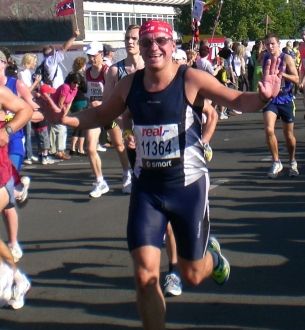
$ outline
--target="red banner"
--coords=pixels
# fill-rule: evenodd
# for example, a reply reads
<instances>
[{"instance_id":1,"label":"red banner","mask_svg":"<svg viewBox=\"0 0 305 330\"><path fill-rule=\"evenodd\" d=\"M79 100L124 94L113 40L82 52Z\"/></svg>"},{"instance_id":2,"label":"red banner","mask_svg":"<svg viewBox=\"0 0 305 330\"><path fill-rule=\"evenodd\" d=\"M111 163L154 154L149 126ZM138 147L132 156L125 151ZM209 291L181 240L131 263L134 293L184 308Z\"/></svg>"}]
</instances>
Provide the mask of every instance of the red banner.
<instances>
[{"instance_id":1,"label":"red banner","mask_svg":"<svg viewBox=\"0 0 305 330\"><path fill-rule=\"evenodd\" d=\"M74 1L72 0L64 0L57 5L56 10L56 17L65 16L75 14L74 3Z\"/></svg>"}]
</instances>

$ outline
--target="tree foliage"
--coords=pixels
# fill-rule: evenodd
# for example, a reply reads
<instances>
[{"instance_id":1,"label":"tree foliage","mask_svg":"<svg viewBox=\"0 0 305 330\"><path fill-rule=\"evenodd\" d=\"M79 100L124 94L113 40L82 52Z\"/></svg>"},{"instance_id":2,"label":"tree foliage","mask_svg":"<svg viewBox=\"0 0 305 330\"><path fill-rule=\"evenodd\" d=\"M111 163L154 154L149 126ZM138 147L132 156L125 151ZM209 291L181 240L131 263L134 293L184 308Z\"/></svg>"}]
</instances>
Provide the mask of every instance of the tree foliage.
<instances>
[{"instance_id":1,"label":"tree foliage","mask_svg":"<svg viewBox=\"0 0 305 330\"><path fill-rule=\"evenodd\" d=\"M263 38L266 33L266 24L263 22L267 14L274 23L267 25L267 32L275 32L282 38L300 38L299 32L301 27L305 26L305 6L303 0L290 0L287 5L286 0L223 0L223 4L219 21L216 31L216 34L230 37L234 40L241 40L245 38L252 40ZM176 8L177 16L177 30L183 35L191 35L191 5L184 5ZM204 12L201 21L200 34L204 34L211 35L217 15L220 3L217 3L208 10Z\"/></svg>"}]
</instances>

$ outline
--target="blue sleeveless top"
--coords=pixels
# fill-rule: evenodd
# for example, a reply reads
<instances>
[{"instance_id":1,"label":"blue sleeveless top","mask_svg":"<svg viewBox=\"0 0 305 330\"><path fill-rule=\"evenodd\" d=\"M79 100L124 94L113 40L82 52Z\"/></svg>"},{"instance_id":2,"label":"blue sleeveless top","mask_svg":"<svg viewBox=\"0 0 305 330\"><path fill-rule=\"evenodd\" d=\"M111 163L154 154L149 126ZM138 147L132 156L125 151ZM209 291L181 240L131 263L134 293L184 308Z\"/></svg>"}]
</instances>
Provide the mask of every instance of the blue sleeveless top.
<instances>
[{"instance_id":1,"label":"blue sleeveless top","mask_svg":"<svg viewBox=\"0 0 305 330\"><path fill-rule=\"evenodd\" d=\"M116 64L118 68L118 81L128 74L126 71L125 66L124 59L120 61Z\"/></svg>"},{"instance_id":2,"label":"blue sleeveless top","mask_svg":"<svg viewBox=\"0 0 305 330\"><path fill-rule=\"evenodd\" d=\"M292 91L293 83L286 81L283 77L282 79L281 88L279 93L276 97L272 99L271 103L276 104L286 104L293 100L293 95ZM285 55L286 54L282 52L279 57L281 61L279 66L279 70L281 70L283 66L284 62L283 59ZM263 72L264 72L267 60L269 59L269 53L266 53L266 54L263 61ZM286 73L286 69L284 72Z\"/></svg>"},{"instance_id":3,"label":"blue sleeveless top","mask_svg":"<svg viewBox=\"0 0 305 330\"><path fill-rule=\"evenodd\" d=\"M143 187L155 189L170 188L186 186L196 181L206 173L208 172L205 162L203 144L201 139L202 135L202 107L195 107L189 103L185 95L184 82L184 75L189 66L181 65L178 70L176 75L172 81L164 90L157 92L149 92L145 90L143 81L145 68L136 72L128 95L126 100L126 104L131 112L134 125L134 133L136 144L136 159L134 173L139 182Z\"/></svg>"},{"instance_id":4,"label":"blue sleeveless top","mask_svg":"<svg viewBox=\"0 0 305 330\"><path fill-rule=\"evenodd\" d=\"M9 136L9 142L8 146L9 154L16 154L20 155L24 157L25 153L24 142L23 137L24 139L24 131L25 130L21 129ZM12 77L7 77L7 82L5 86L11 90L14 94L18 96L17 87L16 88L17 79L16 79ZM9 110L8 113L10 113Z\"/></svg>"}]
</instances>

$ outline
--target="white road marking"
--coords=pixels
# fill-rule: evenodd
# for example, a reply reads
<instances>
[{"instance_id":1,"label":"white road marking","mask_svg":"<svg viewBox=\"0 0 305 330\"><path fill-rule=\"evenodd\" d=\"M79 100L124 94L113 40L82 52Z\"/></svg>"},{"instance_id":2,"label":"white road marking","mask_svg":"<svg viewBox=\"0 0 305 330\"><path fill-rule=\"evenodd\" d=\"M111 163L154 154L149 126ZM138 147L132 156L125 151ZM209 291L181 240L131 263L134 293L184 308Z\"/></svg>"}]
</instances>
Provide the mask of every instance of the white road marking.
<instances>
[{"instance_id":1,"label":"white road marking","mask_svg":"<svg viewBox=\"0 0 305 330\"><path fill-rule=\"evenodd\" d=\"M221 179L219 180L218 180L214 183L211 184L210 187L209 191L213 189L218 187L220 185L229 181L228 179Z\"/></svg>"}]
</instances>

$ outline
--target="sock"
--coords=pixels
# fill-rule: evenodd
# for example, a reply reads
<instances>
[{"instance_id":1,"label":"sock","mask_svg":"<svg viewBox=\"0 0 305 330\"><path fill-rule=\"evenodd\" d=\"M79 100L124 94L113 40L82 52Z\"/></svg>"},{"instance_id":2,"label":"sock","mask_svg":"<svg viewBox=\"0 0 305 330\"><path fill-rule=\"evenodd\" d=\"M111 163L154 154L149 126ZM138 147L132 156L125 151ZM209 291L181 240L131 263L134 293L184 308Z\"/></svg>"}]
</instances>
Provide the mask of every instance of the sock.
<instances>
[{"instance_id":1,"label":"sock","mask_svg":"<svg viewBox=\"0 0 305 330\"><path fill-rule=\"evenodd\" d=\"M123 171L123 175L124 177L129 175L129 170L125 171Z\"/></svg>"},{"instance_id":2,"label":"sock","mask_svg":"<svg viewBox=\"0 0 305 330\"><path fill-rule=\"evenodd\" d=\"M103 175L98 177L97 178L97 182L101 182L101 184L104 180Z\"/></svg>"},{"instance_id":3,"label":"sock","mask_svg":"<svg viewBox=\"0 0 305 330\"><path fill-rule=\"evenodd\" d=\"M213 259L213 268L214 270L218 267L219 263L219 257L217 253L213 251L210 251L211 254Z\"/></svg>"},{"instance_id":4,"label":"sock","mask_svg":"<svg viewBox=\"0 0 305 330\"><path fill-rule=\"evenodd\" d=\"M172 273L179 274L179 270L178 265L177 263L169 263L169 273Z\"/></svg>"}]
</instances>

